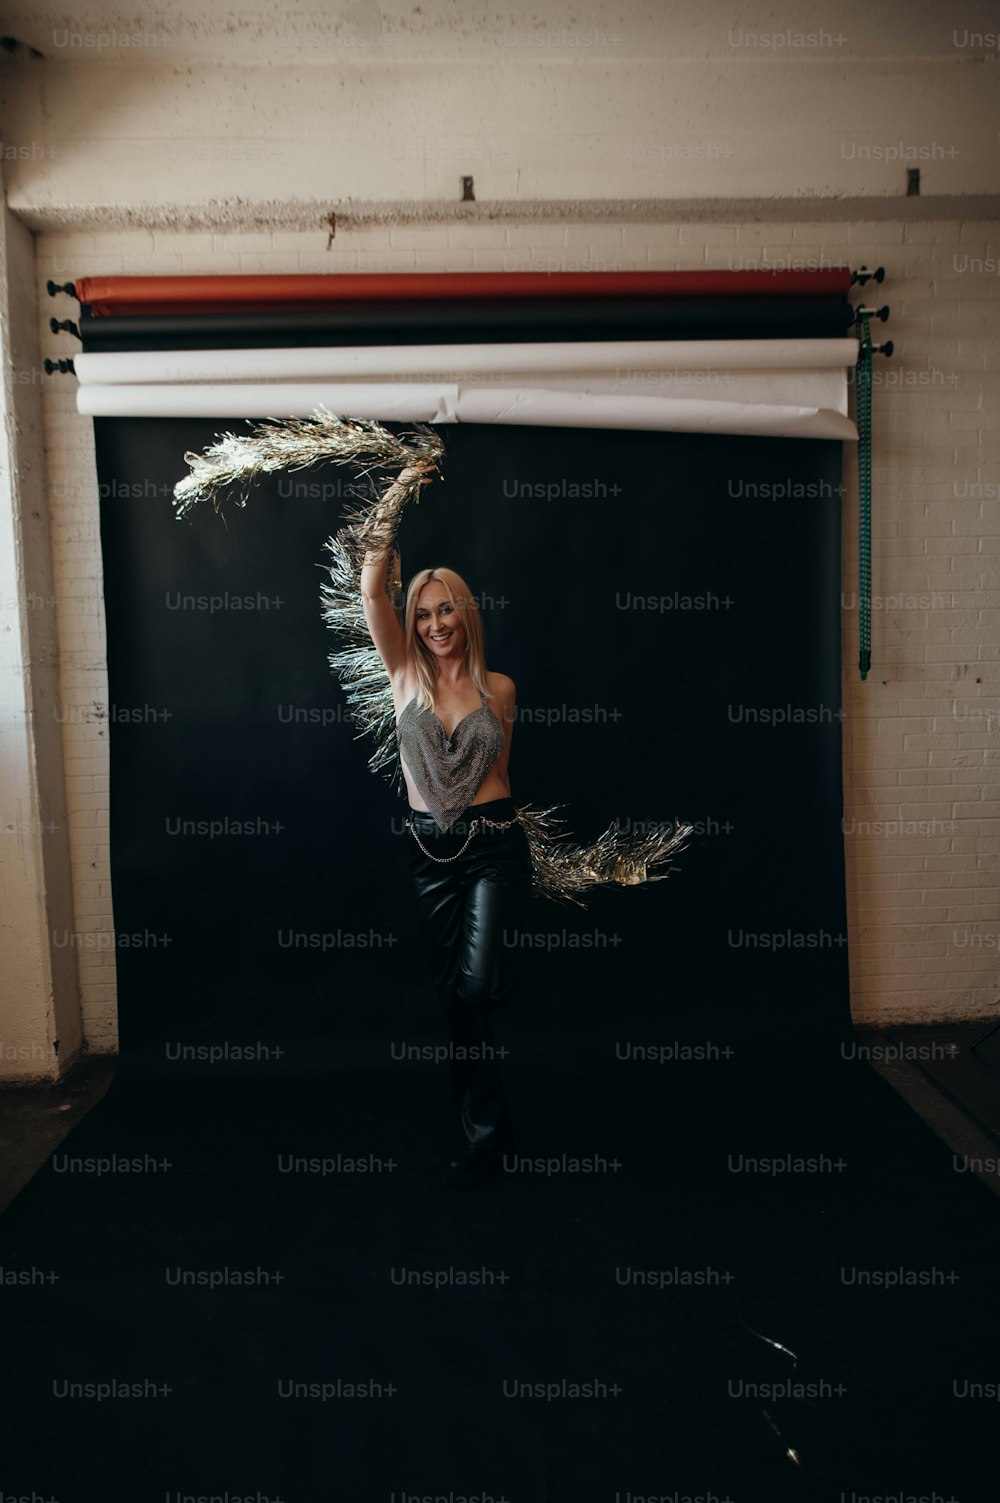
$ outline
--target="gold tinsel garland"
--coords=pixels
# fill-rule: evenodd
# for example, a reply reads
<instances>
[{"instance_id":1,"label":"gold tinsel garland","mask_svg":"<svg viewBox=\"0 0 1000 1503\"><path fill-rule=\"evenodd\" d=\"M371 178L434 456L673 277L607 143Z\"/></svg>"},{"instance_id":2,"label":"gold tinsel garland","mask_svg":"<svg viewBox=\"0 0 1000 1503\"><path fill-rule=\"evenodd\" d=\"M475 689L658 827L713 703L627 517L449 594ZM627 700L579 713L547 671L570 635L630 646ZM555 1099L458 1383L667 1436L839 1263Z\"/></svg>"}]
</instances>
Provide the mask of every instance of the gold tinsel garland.
<instances>
[{"instance_id":1,"label":"gold tinsel garland","mask_svg":"<svg viewBox=\"0 0 1000 1503\"><path fill-rule=\"evenodd\" d=\"M183 455L192 472L173 487L178 520L201 501L211 501L218 513L223 494L234 486L240 486L239 506L244 506L255 481L276 471L301 469L326 459L339 464L405 467L420 459L440 460L445 448L435 430L427 425L417 425L412 446L373 420L339 418L319 405L311 417L256 423L248 435L227 434L200 454L189 451Z\"/></svg>"},{"instance_id":2,"label":"gold tinsel garland","mask_svg":"<svg viewBox=\"0 0 1000 1503\"><path fill-rule=\"evenodd\" d=\"M421 459L437 464L444 456L444 445L433 427L418 424L406 441L372 420L342 419L319 406L310 417L255 424L250 435L226 434L202 453L188 452L183 455L192 472L173 487L178 520L203 501L211 501L217 513L226 492L239 486L239 505L244 507L252 487L262 476L282 470L304 468L324 460L355 466L408 468ZM341 682L358 736L370 736L376 745L367 765L390 778L395 791L403 796L390 681L369 634L360 595L360 575L366 551L393 551L404 506L418 496L424 480L417 478L393 483L379 498L347 510L347 521L327 542L329 580L321 585L322 617L340 644L327 658ZM669 876L673 857L683 851L694 826L676 823L639 835L624 836L614 823L588 846L567 839L555 806L541 810L526 804L516 808L529 843L535 889L549 899L585 906L579 894L606 885L634 886ZM398 609L401 602L399 588L387 583L387 593Z\"/></svg>"}]
</instances>

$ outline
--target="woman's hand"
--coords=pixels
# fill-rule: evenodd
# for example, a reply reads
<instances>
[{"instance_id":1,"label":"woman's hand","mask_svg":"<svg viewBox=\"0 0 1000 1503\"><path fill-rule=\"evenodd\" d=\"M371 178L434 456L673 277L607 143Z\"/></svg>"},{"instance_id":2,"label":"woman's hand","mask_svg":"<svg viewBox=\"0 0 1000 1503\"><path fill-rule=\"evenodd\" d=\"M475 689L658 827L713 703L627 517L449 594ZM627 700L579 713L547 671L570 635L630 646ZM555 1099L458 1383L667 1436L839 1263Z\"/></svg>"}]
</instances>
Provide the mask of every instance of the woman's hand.
<instances>
[{"instance_id":1,"label":"woman's hand","mask_svg":"<svg viewBox=\"0 0 1000 1503\"><path fill-rule=\"evenodd\" d=\"M396 483L410 483L419 480L421 484L430 484L432 477L429 472L439 469L437 464L430 460L416 460L413 465L405 467L399 474Z\"/></svg>"}]
</instances>

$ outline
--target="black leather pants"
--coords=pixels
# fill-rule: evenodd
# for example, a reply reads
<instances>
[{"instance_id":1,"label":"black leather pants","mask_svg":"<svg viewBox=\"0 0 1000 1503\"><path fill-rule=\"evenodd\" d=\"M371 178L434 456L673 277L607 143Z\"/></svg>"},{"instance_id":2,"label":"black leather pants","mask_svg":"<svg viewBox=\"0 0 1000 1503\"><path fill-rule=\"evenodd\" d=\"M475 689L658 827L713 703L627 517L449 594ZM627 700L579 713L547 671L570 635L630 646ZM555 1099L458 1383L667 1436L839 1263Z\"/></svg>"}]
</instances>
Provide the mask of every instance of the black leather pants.
<instances>
[{"instance_id":1,"label":"black leather pants","mask_svg":"<svg viewBox=\"0 0 1000 1503\"><path fill-rule=\"evenodd\" d=\"M447 832L441 832L431 815L411 808L407 814L410 871L434 986L445 1012L452 1047L451 1070L452 1092L467 1145L481 1145L491 1139L510 1141L510 1121L502 1091L489 1013L507 1005L518 985L519 931L532 889L532 866L526 834L519 822L503 830L481 825L466 845L471 820L480 817L503 822L515 818L516 810L511 797L469 806Z\"/></svg>"},{"instance_id":2,"label":"black leather pants","mask_svg":"<svg viewBox=\"0 0 1000 1503\"><path fill-rule=\"evenodd\" d=\"M408 856L419 916L429 956L433 983L446 1009L459 1002L491 1011L506 1005L517 986L518 927L523 919L532 884L531 860L526 834L518 821L505 830L481 825L466 846L471 819L484 817L499 822L514 818L516 811L511 797L470 806L447 832L440 831L432 815L410 809L406 818L430 855L426 855L410 830Z\"/></svg>"}]
</instances>

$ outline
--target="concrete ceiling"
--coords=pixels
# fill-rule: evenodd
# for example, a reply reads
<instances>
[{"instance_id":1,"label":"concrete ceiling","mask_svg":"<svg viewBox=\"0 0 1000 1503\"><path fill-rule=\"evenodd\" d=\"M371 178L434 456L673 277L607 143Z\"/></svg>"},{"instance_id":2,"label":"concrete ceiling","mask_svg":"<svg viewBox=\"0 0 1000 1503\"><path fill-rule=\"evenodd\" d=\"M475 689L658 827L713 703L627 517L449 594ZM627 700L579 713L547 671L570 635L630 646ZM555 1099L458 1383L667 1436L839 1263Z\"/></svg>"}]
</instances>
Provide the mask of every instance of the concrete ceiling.
<instances>
[{"instance_id":1,"label":"concrete ceiling","mask_svg":"<svg viewBox=\"0 0 1000 1503\"><path fill-rule=\"evenodd\" d=\"M774 0L765 5L713 0L603 0L503 0L500 5L467 0L357 0L242 6L227 0L187 0L142 4L126 9L103 0L66 5L42 1L27 8L7 10L0 23L6 62L31 66L44 60L108 66L225 63L319 65L438 58L563 62L642 60L838 60L913 57L953 58L958 65L996 56L1000 18L993 0L966 0L960 7L931 0Z\"/></svg>"}]
</instances>

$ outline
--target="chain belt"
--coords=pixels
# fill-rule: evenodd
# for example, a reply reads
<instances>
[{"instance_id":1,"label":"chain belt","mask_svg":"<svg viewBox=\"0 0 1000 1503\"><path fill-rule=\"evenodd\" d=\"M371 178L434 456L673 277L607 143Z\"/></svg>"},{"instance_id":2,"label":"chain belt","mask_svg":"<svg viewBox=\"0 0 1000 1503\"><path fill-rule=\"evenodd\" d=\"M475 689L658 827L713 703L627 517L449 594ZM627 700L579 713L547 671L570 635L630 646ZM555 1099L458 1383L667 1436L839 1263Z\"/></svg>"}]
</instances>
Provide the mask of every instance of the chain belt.
<instances>
[{"instance_id":1,"label":"chain belt","mask_svg":"<svg viewBox=\"0 0 1000 1503\"><path fill-rule=\"evenodd\" d=\"M486 825L499 829L506 829L518 822L519 816L515 815L512 819L505 821L495 821L483 816L477 816L472 820L470 830L465 842L459 851L448 857L436 857L423 845L413 823L407 819L407 825L416 840L419 847L428 858L438 863L444 863L456 860L466 849L477 832L480 825Z\"/></svg>"}]
</instances>

